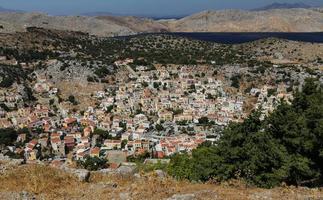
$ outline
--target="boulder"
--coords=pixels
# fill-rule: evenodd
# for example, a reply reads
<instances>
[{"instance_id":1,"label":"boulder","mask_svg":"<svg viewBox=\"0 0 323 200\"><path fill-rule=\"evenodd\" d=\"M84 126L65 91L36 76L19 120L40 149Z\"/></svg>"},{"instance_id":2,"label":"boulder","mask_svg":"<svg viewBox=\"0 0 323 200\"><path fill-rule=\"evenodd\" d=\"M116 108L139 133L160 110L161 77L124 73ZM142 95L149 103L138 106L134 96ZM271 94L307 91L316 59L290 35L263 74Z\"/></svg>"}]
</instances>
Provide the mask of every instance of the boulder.
<instances>
[{"instance_id":1,"label":"boulder","mask_svg":"<svg viewBox=\"0 0 323 200\"><path fill-rule=\"evenodd\" d=\"M106 169L101 169L97 171L100 173L105 174L109 174L113 173L113 170L109 168L104 168Z\"/></svg>"},{"instance_id":2,"label":"boulder","mask_svg":"<svg viewBox=\"0 0 323 200\"><path fill-rule=\"evenodd\" d=\"M90 176L90 171L85 169L78 169L70 168L66 166L63 165L61 168L63 170L68 173L70 173L77 177L80 181L88 181Z\"/></svg>"},{"instance_id":3,"label":"boulder","mask_svg":"<svg viewBox=\"0 0 323 200\"><path fill-rule=\"evenodd\" d=\"M16 166L21 165L24 163L24 159L11 159L8 164L8 165L12 166Z\"/></svg>"},{"instance_id":4,"label":"boulder","mask_svg":"<svg viewBox=\"0 0 323 200\"><path fill-rule=\"evenodd\" d=\"M74 175L81 181L88 181L88 180L90 176L90 171L89 171L85 169L74 169L76 170L72 170L73 175Z\"/></svg>"},{"instance_id":5,"label":"boulder","mask_svg":"<svg viewBox=\"0 0 323 200\"><path fill-rule=\"evenodd\" d=\"M130 194L129 193L125 193L123 192L119 194L119 196L120 200L131 200Z\"/></svg>"},{"instance_id":6,"label":"boulder","mask_svg":"<svg viewBox=\"0 0 323 200\"><path fill-rule=\"evenodd\" d=\"M194 194L174 194L173 196L167 199L168 200L192 200L196 199Z\"/></svg>"},{"instance_id":7,"label":"boulder","mask_svg":"<svg viewBox=\"0 0 323 200\"><path fill-rule=\"evenodd\" d=\"M168 175L162 170L156 170L154 171L156 175L160 178L164 178Z\"/></svg>"},{"instance_id":8,"label":"boulder","mask_svg":"<svg viewBox=\"0 0 323 200\"><path fill-rule=\"evenodd\" d=\"M122 175L133 175L135 173L136 169L136 167L134 166L120 166L117 170L116 168L116 173Z\"/></svg>"}]
</instances>

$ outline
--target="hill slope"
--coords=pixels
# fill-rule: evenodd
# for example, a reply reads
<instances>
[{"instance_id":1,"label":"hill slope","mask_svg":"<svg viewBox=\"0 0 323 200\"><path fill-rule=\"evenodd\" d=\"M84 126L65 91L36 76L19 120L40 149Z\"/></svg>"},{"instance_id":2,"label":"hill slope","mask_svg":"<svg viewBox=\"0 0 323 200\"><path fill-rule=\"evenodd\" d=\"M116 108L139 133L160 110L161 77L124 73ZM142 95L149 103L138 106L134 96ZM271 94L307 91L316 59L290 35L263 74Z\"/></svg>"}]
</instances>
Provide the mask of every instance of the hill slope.
<instances>
[{"instance_id":1,"label":"hill slope","mask_svg":"<svg viewBox=\"0 0 323 200\"><path fill-rule=\"evenodd\" d=\"M205 11L179 20L166 22L171 31L180 32L318 32L323 30L323 13L308 9L278 9L280 10L258 11L227 10L219 11Z\"/></svg>"},{"instance_id":2,"label":"hill slope","mask_svg":"<svg viewBox=\"0 0 323 200\"><path fill-rule=\"evenodd\" d=\"M16 13L0 12L0 32L10 32L23 31L28 27L34 26L50 29L78 31L85 32L93 35L102 36L113 36L130 35L143 32L235 32L318 32L323 31L323 12L319 9L306 9L300 8L298 9L278 9L262 11L222 10L224 11L206 11L199 13L177 20L157 20L135 17L113 16L49 16L45 14L37 13Z\"/></svg>"},{"instance_id":3,"label":"hill slope","mask_svg":"<svg viewBox=\"0 0 323 200\"><path fill-rule=\"evenodd\" d=\"M260 189L247 186L238 181L234 181L219 185L217 184L210 184L192 183L184 181L177 181L168 177L160 178L155 174L146 174L139 177L129 176L124 177L116 175L111 176L95 173L91 174L89 182L80 182L70 175L60 170L51 167L32 165L27 165L6 171L0 178L0 198L5 200L14 199L105 199L131 199L135 200L143 199L174 200L187 199L191 200L236 199L249 199L253 200L262 199L318 199L323 197L322 191L318 189L298 188L284 187L272 189Z\"/></svg>"}]
</instances>

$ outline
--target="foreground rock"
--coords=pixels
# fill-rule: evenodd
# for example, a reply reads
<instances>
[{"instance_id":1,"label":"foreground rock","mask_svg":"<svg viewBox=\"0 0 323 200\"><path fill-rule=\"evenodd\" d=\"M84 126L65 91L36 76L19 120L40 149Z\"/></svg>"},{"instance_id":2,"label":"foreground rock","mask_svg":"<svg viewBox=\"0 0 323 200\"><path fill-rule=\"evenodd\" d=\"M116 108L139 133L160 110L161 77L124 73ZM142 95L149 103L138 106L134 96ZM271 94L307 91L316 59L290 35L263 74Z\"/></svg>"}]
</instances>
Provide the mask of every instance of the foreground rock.
<instances>
[{"instance_id":1,"label":"foreground rock","mask_svg":"<svg viewBox=\"0 0 323 200\"><path fill-rule=\"evenodd\" d=\"M196 196L193 194L176 194L171 197L166 200L194 200Z\"/></svg>"},{"instance_id":2,"label":"foreground rock","mask_svg":"<svg viewBox=\"0 0 323 200\"><path fill-rule=\"evenodd\" d=\"M5 156L2 154L0 154L0 173L2 173L9 169L16 167L20 165L24 164L24 160L22 159L13 159L7 156Z\"/></svg>"},{"instance_id":3,"label":"foreground rock","mask_svg":"<svg viewBox=\"0 0 323 200\"><path fill-rule=\"evenodd\" d=\"M79 181L85 182L89 180L90 175L90 171L85 169L77 169L71 168L64 166L62 166L61 169L68 173L69 173L77 177Z\"/></svg>"},{"instance_id":4,"label":"foreground rock","mask_svg":"<svg viewBox=\"0 0 323 200\"><path fill-rule=\"evenodd\" d=\"M117 174L124 175L134 175L136 171L136 166L121 166L115 171Z\"/></svg>"}]
</instances>

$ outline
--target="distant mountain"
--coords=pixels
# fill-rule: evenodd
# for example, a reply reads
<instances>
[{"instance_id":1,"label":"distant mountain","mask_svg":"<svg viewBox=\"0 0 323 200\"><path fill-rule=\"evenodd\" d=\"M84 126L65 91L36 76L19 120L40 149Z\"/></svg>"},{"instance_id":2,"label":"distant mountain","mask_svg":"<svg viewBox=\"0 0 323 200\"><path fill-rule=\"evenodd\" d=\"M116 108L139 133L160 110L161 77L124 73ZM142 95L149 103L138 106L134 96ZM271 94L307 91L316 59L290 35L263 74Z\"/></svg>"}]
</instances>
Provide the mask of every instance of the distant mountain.
<instances>
[{"instance_id":1,"label":"distant mountain","mask_svg":"<svg viewBox=\"0 0 323 200\"><path fill-rule=\"evenodd\" d=\"M301 9L277 9L261 11L226 10L218 11L206 11L202 12L177 20L170 20L164 23L171 32L319 32L323 31L323 13L318 10L310 9Z\"/></svg>"},{"instance_id":2,"label":"distant mountain","mask_svg":"<svg viewBox=\"0 0 323 200\"><path fill-rule=\"evenodd\" d=\"M0 12L22 12L22 11L10 9L4 8L0 6Z\"/></svg>"},{"instance_id":3,"label":"distant mountain","mask_svg":"<svg viewBox=\"0 0 323 200\"><path fill-rule=\"evenodd\" d=\"M148 18L156 20L173 19L179 19L184 17L188 15L153 15L145 14L147 15L133 14L124 14L108 12L90 12L88 13L83 13L79 15L84 16L88 16L92 17L103 16L114 16L123 17L132 16L142 18Z\"/></svg>"},{"instance_id":4,"label":"distant mountain","mask_svg":"<svg viewBox=\"0 0 323 200\"><path fill-rule=\"evenodd\" d=\"M98 16L130 16L128 15L121 14L109 12L89 12L87 13L82 13L79 15L84 16L89 16L93 17Z\"/></svg>"},{"instance_id":5,"label":"distant mountain","mask_svg":"<svg viewBox=\"0 0 323 200\"><path fill-rule=\"evenodd\" d=\"M305 4L301 2L299 3L275 3L262 7L251 10L254 11L262 11L276 9L284 9L301 8L305 8L307 9L312 7L312 6Z\"/></svg>"},{"instance_id":6,"label":"distant mountain","mask_svg":"<svg viewBox=\"0 0 323 200\"><path fill-rule=\"evenodd\" d=\"M92 16L51 16L41 13L22 13L0 12L0 25L3 27L0 32L8 32L25 31L28 26L40 27L48 29L67 30L85 32L93 35L104 36L115 36L130 35L139 33L164 32L323 32L323 10L319 8L304 9L302 8L296 8L292 9L275 9L256 11L234 10L208 11L197 13L193 15L178 19L170 19L156 20L151 18L124 16L114 16L103 14Z\"/></svg>"}]
</instances>

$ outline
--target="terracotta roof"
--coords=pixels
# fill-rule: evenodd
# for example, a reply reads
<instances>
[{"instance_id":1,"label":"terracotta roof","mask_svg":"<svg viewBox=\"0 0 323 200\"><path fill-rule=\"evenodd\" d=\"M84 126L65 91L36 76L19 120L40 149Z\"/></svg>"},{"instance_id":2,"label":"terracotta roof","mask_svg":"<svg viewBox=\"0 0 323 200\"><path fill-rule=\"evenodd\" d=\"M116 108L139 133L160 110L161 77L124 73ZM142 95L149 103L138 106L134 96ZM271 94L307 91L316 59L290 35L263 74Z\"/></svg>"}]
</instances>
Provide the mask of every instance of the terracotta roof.
<instances>
[{"instance_id":1,"label":"terracotta roof","mask_svg":"<svg viewBox=\"0 0 323 200\"><path fill-rule=\"evenodd\" d=\"M52 138L51 141L51 143L60 143L61 142L60 138Z\"/></svg>"},{"instance_id":2,"label":"terracotta roof","mask_svg":"<svg viewBox=\"0 0 323 200\"><path fill-rule=\"evenodd\" d=\"M90 150L90 154L99 154L100 150L100 148L99 147L95 147Z\"/></svg>"},{"instance_id":3,"label":"terracotta roof","mask_svg":"<svg viewBox=\"0 0 323 200\"><path fill-rule=\"evenodd\" d=\"M75 118L67 118L63 121L66 121L64 122L68 124L76 122L78 120Z\"/></svg>"}]
</instances>

